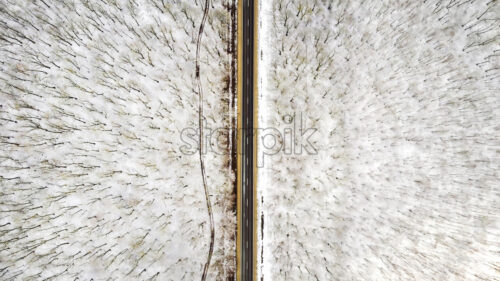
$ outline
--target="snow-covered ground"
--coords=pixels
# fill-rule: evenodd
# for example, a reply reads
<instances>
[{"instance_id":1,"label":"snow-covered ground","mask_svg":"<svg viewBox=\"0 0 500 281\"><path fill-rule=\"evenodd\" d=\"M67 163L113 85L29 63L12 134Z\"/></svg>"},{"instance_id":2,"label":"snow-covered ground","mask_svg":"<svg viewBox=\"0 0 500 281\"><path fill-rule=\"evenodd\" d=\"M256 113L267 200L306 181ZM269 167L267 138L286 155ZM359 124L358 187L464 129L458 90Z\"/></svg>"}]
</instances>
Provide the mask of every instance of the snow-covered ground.
<instances>
[{"instance_id":1,"label":"snow-covered ground","mask_svg":"<svg viewBox=\"0 0 500 281\"><path fill-rule=\"evenodd\" d=\"M186 144L179 135L184 128L198 128L199 100L196 75L196 46L206 1L158 1L152 0L56 1L0 0L0 280L200 280L209 252L210 228L198 154L184 155L179 149ZM234 40L235 2L229 0L211 1L200 45L200 74L204 95L204 114L207 128L228 128L234 125ZM219 154L209 153L205 157L207 181L215 222L215 244L207 280L231 280L235 270L235 204L233 164L229 146Z\"/></svg>"},{"instance_id":2,"label":"snow-covered ground","mask_svg":"<svg viewBox=\"0 0 500 281\"><path fill-rule=\"evenodd\" d=\"M500 180L499 173L500 117L500 2L487 0L413 1L344 1L275 0L260 1L259 128L275 127L282 133L292 126L292 116L299 125L301 115L306 128L318 128L313 137L316 154L288 154L283 151L273 156L267 156L258 176L259 208L259 266L259 280L384 280L499 280L500 248ZM260 151L271 151L272 137L267 148L260 143Z\"/></svg>"}]
</instances>

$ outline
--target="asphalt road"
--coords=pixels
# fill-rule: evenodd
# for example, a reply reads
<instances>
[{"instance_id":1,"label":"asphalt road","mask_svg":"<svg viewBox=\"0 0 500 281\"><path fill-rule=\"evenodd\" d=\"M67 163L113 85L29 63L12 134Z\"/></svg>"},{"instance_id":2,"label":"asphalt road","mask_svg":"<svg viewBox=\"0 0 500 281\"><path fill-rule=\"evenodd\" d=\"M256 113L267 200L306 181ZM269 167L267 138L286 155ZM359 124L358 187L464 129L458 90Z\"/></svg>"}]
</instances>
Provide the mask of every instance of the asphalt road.
<instances>
[{"instance_id":1,"label":"asphalt road","mask_svg":"<svg viewBox=\"0 0 500 281\"><path fill-rule=\"evenodd\" d=\"M241 235L241 281L253 281L254 267L253 251L254 239L254 196L253 187L254 181L253 145L254 97L254 83L253 79L254 51L254 0L243 0L242 20L243 24L242 30L243 36L242 49L243 54L242 77L242 123L242 141L243 139L242 148L241 167L242 183L241 210L242 214Z\"/></svg>"}]
</instances>

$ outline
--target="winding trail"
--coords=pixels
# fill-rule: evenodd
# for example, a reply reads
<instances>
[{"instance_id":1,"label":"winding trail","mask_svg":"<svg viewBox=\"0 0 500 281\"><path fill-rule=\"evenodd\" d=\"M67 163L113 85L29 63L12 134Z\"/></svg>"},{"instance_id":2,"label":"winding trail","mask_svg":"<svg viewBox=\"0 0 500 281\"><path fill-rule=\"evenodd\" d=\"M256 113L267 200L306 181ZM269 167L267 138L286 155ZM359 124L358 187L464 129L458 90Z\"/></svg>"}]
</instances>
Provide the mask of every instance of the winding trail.
<instances>
[{"instance_id":1,"label":"winding trail","mask_svg":"<svg viewBox=\"0 0 500 281\"><path fill-rule=\"evenodd\" d=\"M201 280L205 281L207 277L213 252L214 246L215 232L214 225L213 212L208 190L205 169L205 164L203 156L203 112L203 90L200 75L199 54L200 56L200 46L205 25L209 10L209 4L210 0L205 0L205 3L202 20L200 24L196 45L196 76L199 98L198 114L199 138L199 152L200 166L202 177L205 196L209 218L210 234L210 243L209 250L206 263L205 264Z\"/></svg>"}]
</instances>

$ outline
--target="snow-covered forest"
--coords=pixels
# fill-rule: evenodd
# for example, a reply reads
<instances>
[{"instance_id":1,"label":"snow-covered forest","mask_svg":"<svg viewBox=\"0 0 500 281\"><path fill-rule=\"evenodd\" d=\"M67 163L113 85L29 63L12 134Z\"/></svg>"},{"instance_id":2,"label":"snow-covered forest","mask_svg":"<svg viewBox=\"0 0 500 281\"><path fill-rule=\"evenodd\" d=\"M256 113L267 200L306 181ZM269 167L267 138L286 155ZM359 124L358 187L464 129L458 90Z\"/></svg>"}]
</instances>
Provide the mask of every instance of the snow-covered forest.
<instances>
[{"instance_id":1,"label":"snow-covered forest","mask_svg":"<svg viewBox=\"0 0 500 281\"><path fill-rule=\"evenodd\" d=\"M257 205L257 265L259 281L351 280L384 281L499 280L500 192L500 2L495 0L329 0L262 0L258 2L258 98L258 140ZM0 0L0 280L187 280L236 280L236 148L237 0ZM272 130L269 147L264 140Z\"/></svg>"},{"instance_id":2,"label":"snow-covered forest","mask_svg":"<svg viewBox=\"0 0 500 281\"><path fill-rule=\"evenodd\" d=\"M234 0L198 1L115 0L95 1L66 0L60 1L0 0L0 280L200 280L205 273L208 280L233 280L235 269L235 181L232 136L226 136L225 153L203 155L206 176L203 184L199 154L183 154L180 149L184 144L179 133L186 128L198 128L201 104L206 128L234 128L235 108L235 62L236 4ZM210 202L210 214L207 209L207 197Z\"/></svg>"},{"instance_id":3,"label":"snow-covered forest","mask_svg":"<svg viewBox=\"0 0 500 281\"><path fill-rule=\"evenodd\" d=\"M259 280L368 280L393 281L410 280L499 280L499 252L500 223L499 219L500 71L500 2L491 0L359 1L260 0L259 19L259 128L277 128L281 134L292 127L292 119L318 131L310 138L317 153L278 153L267 157L258 177L259 231Z\"/></svg>"}]
</instances>

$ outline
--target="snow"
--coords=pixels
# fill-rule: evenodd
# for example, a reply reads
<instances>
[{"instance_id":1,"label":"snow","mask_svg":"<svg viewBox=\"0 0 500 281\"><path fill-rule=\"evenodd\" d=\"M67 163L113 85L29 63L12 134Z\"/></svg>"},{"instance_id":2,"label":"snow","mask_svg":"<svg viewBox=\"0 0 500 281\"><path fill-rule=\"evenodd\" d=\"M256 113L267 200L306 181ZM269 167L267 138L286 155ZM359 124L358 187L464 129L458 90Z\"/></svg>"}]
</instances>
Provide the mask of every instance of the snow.
<instances>
[{"instance_id":1,"label":"snow","mask_svg":"<svg viewBox=\"0 0 500 281\"><path fill-rule=\"evenodd\" d=\"M303 120L307 127L319 129L312 138L317 154L288 155L283 152L265 158L265 164L258 174L259 227L258 267L260 280L498 280L499 197L499 157L500 55L500 3L495 1L295 1L259 1L259 128L277 128L281 133L291 126L283 121L286 114ZM260 152L267 150L260 142Z\"/></svg>"},{"instance_id":2,"label":"snow","mask_svg":"<svg viewBox=\"0 0 500 281\"><path fill-rule=\"evenodd\" d=\"M200 278L208 253L210 238L207 212L198 156L182 154L180 133L185 127L197 128L198 104L195 75L196 40L204 4L199 1L110 0L106 1L4 1L0 2L0 62L0 136L0 279L5 280L166 280L194 280ZM233 72L231 46L233 21L230 11L235 1L212 1L202 42L200 60L207 128L233 128L234 110L233 91L226 85ZM205 157L209 188L214 212L216 233L214 253L207 280L233 279L235 268L235 214L234 173L231 167L231 154L229 149L222 154L208 153Z\"/></svg>"}]
</instances>

